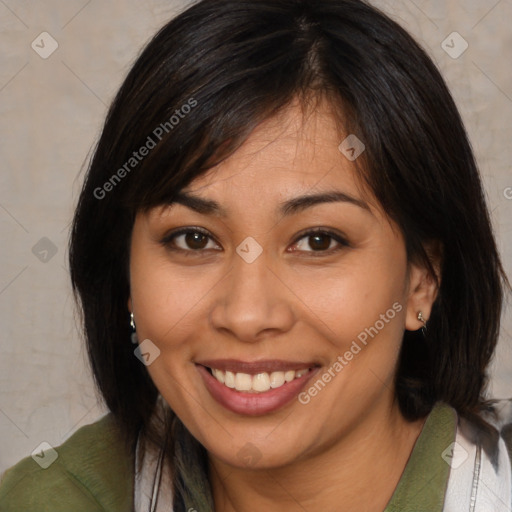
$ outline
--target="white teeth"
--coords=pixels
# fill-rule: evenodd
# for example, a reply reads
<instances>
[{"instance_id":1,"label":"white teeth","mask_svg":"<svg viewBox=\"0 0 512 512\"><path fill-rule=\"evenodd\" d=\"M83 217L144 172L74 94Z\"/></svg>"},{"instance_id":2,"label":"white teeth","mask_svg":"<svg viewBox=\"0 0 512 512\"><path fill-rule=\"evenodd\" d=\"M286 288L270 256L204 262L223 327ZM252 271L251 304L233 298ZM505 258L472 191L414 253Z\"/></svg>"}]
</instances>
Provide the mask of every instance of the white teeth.
<instances>
[{"instance_id":1,"label":"white teeth","mask_svg":"<svg viewBox=\"0 0 512 512\"><path fill-rule=\"evenodd\" d=\"M292 381L295 377L295 371L292 370L290 371L285 372L284 377L286 382L288 382Z\"/></svg>"},{"instance_id":2,"label":"white teeth","mask_svg":"<svg viewBox=\"0 0 512 512\"><path fill-rule=\"evenodd\" d=\"M212 370L215 377L219 382L223 383L225 382L224 373L221 371L217 369L214 369Z\"/></svg>"},{"instance_id":3,"label":"white teeth","mask_svg":"<svg viewBox=\"0 0 512 512\"><path fill-rule=\"evenodd\" d=\"M285 373L281 371L279 372L272 372L270 376L270 386L271 388L275 388L279 387L283 385L285 381Z\"/></svg>"},{"instance_id":4,"label":"white teeth","mask_svg":"<svg viewBox=\"0 0 512 512\"><path fill-rule=\"evenodd\" d=\"M252 376L248 374L242 373L236 373L235 378L235 389L239 391L247 391L251 390L252 386Z\"/></svg>"},{"instance_id":5,"label":"white teeth","mask_svg":"<svg viewBox=\"0 0 512 512\"><path fill-rule=\"evenodd\" d=\"M224 375L224 383L227 387L231 388L235 388L235 374L229 371L226 371ZM222 373L224 373L220 370L217 370L217 372Z\"/></svg>"},{"instance_id":6,"label":"white teeth","mask_svg":"<svg viewBox=\"0 0 512 512\"><path fill-rule=\"evenodd\" d=\"M261 373L254 376L252 380L252 388L254 391L263 392L268 391L270 388L270 378L268 374L269 373Z\"/></svg>"},{"instance_id":7,"label":"white teeth","mask_svg":"<svg viewBox=\"0 0 512 512\"><path fill-rule=\"evenodd\" d=\"M254 375L243 373L237 373L229 371L224 371L217 369L212 369L213 376L221 383L227 386L238 391L259 392L265 392L271 389L279 388L286 383L306 375L309 371L308 367L300 370L278 371L270 373L264 372Z\"/></svg>"}]
</instances>

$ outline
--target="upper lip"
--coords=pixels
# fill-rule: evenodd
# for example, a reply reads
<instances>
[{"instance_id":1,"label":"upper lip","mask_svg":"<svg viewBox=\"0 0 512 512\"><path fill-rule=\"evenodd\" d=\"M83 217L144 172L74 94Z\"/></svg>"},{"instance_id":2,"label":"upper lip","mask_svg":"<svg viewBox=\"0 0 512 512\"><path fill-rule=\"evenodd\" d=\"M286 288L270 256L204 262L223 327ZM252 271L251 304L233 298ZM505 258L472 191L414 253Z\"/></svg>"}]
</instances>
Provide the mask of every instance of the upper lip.
<instances>
[{"instance_id":1,"label":"upper lip","mask_svg":"<svg viewBox=\"0 0 512 512\"><path fill-rule=\"evenodd\" d=\"M252 362L230 359L216 359L214 360L208 360L196 361L197 364L213 369L218 369L224 371L231 371L235 373L244 373L254 375L265 372L270 373L277 371L284 371L304 369L319 366L317 363L312 362L281 360L276 359L270 360L261 360Z\"/></svg>"}]
</instances>

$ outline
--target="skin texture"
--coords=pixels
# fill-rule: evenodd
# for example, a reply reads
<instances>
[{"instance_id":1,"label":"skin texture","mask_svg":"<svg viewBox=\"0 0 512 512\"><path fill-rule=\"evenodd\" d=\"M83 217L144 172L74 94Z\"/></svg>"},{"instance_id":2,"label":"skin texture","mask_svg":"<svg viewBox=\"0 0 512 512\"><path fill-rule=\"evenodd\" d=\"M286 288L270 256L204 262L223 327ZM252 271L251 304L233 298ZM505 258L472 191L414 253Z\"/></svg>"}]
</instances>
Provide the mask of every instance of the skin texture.
<instances>
[{"instance_id":1,"label":"skin texture","mask_svg":"<svg viewBox=\"0 0 512 512\"><path fill-rule=\"evenodd\" d=\"M394 394L393 379L404 329L417 330L423 326L417 318L419 310L427 320L436 294L436 285L425 269L407 261L403 237L358 178L355 166L337 148L347 134L342 134L330 114L331 107L323 103L306 116L296 103L259 126L235 154L187 186L187 193L218 202L226 215L198 213L180 204L156 208L135 218L130 261L131 297L128 306L134 312L139 340L150 339L162 352L147 369L160 392L195 437L205 446L209 453L210 475L217 511L383 510L398 482L425 419L410 424L401 416ZM322 366L320 376L348 349L360 333L374 324L397 302L402 308L307 405L295 399L280 410L260 416L243 416L224 409L208 394L194 361L221 358L255 361L265 359L313 361ZM285 216L278 213L279 204L294 197L338 190L366 204L365 208L349 202L321 203ZM254 262L246 263L235 250L250 235L264 250ZM212 238L187 239L183 236L161 242L174 229L191 226L206 229ZM325 228L346 239L348 246L324 236L317 240L302 233L313 228ZM247 464L240 455L249 443L254 444L255 462Z\"/></svg>"}]
</instances>

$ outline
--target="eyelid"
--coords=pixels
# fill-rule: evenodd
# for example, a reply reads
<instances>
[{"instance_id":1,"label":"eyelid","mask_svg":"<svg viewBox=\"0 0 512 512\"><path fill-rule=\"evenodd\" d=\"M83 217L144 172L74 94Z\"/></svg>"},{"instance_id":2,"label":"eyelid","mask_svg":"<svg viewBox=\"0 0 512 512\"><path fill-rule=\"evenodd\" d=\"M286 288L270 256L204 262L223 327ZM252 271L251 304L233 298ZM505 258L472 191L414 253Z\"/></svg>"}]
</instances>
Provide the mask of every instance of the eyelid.
<instances>
[{"instance_id":1,"label":"eyelid","mask_svg":"<svg viewBox=\"0 0 512 512\"><path fill-rule=\"evenodd\" d=\"M217 245L220 246L220 245L213 235L207 230L198 226L186 226L184 227L178 228L167 233L164 236L160 241L161 244L167 247L170 247L171 241L181 235L192 233L199 233L207 237ZM185 252L195 253L199 253L204 251L204 249L201 250L183 249L179 247L172 247L173 250Z\"/></svg>"},{"instance_id":2,"label":"eyelid","mask_svg":"<svg viewBox=\"0 0 512 512\"><path fill-rule=\"evenodd\" d=\"M344 247L351 247L347 237L343 234L329 228L318 227L307 229L300 233L296 236L292 245L294 245L304 238L318 234L326 235L330 237L336 241L340 245ZM340 250L340 246L323 251L296 251L297 253L304 252L317 255L325 255Z\"/></svg>"}]
</instances>

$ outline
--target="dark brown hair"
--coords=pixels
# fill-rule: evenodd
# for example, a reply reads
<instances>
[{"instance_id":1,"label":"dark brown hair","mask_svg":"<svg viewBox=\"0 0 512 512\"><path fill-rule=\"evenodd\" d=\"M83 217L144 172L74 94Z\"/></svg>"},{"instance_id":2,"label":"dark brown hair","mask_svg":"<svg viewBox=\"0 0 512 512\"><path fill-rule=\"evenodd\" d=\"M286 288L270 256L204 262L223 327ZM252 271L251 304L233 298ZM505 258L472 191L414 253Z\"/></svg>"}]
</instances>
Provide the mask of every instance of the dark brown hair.
<instances>
[{"instance_id":1,"label":"dark brown hair","mask_svg":"<svg viewBox=\"0 0 512 512\"><path fill-rule=\"evenodd\" d=\"M402 230L410 260L431 263L425 248L437 246L442 256L439 293L432 310L426 337L419 332L405 332L396 382L397 397L404 416L412 420L426 415L438 399L447 402L462 415L474 415L485 401L486 371L498 340L504 277L478 172L461 118L443 79L429 57L399 25L362 0L203 0L192 6L162 28L138 57L112 104L88 171L75 214L70 245L70 264L73 287L80 301L88 350L95 378L105 402L133 443L139 431L146 427L158 394L147 370L133 354L127 305L130 287L128 276L130 236L136 212L172 201L175 193L205 171L234 152L257 125L288 105L295 98L328 97L333 105L333 114L365 143L363 176L384 209ZM139 148L152 146L144 158L130 160Z\"/></svg>"}]
</instances>

